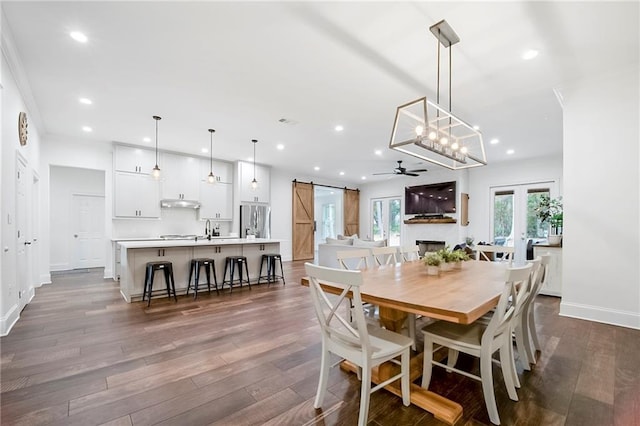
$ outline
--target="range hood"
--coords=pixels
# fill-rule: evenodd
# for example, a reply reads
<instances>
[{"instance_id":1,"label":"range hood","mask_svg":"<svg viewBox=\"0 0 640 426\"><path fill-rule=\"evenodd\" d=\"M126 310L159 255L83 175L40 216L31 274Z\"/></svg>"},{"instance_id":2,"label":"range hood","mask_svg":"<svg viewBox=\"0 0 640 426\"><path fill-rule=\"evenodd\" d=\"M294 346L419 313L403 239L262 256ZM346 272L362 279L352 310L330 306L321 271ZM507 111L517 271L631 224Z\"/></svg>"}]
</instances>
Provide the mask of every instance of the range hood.
<instances>
[{"instance_id":1,"label":"range hood","mask_svg":"<svg viewBox=\"0 0 640 426\"><path fill-rule=\"evenodd\" d=\"M196 209L200 208L200 202L194 200L172 199L162 199L161 202L161 208L179 208Z\"/></svg>"}]
</instances>

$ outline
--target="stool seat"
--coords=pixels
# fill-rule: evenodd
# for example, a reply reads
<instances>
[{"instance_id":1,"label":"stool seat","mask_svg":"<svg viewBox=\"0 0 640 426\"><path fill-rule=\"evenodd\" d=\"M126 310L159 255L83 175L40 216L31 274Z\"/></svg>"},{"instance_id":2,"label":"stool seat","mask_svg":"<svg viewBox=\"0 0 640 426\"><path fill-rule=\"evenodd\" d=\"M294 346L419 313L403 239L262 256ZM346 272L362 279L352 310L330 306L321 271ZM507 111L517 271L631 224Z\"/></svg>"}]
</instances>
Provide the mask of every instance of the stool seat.
<instances>
[{"instance_id":1,"label":"stool seat","mask_svg":"<svg viewBox=\"0 0 640 426\"><path fill-rule=\"evenodd\" d=\"M260 272L259 270L258 284L260 284L261 280L266 279L269 286L272 282L276 282L278 279L282 279L283 285L286 284L283 271L281 256L279 253L269 253L261 255ZM263 276L262 273L264 262L266 261L267 265L267 275ZM276 262L278 262L280 266L280 275L276 275Z\"/></svg>"},{"instance_id":2,"label":"stool seat","mask_svg":"<svg viewBox=\"0 0 640 426\"><path fill-rule=\"evenodd\" d=\"M243 283L248 284L250 290L251 286L246 256L229 256L225 258L225 265L222 286L223 289L225 284L228 284L231 292L235 283L242 287ZM236 269L238 273L238 279L234 278ZM227 272L229 269L229 276L227 280ZM246 278L243 277L246 273Z\"/></svg>"},{"instance_id":3,"label":"stool seat","mask_svg":"<svg viewBox=\"0 0 640 426\"><path fill-rule=\"evenodd\" d=\"M175 283L173 274L172 263L167 261L146 262L144 289L143 292L143 302L147 296L148 298L148 307L150 304L153 291L153 283L156 271L163 271L165 277L166 291L167 297L170 298L172 294L177 303L177 296L175 290ZM155 292L164 292L165 290L158 290Z\"/></svg>"},{"instance_id":4,"label":"stool seat","mask_svg":"<svg viewBox=\"0 0 640 426\"><path fill-rule=\"evenodd\" d=\"M186 293L187 296L192 287L194 291L194 299L198 297L198 292L200 273L201 268L205 268L205 273L207 281L208 292L211 293L211 270L213 273L213 277L216 293L219 294L215 265L215 260L210 258L196 258L191 260L190 267L189 278ZM192 276L194 276L194 280L192 285Z\"/></svg>"}]
</instances>

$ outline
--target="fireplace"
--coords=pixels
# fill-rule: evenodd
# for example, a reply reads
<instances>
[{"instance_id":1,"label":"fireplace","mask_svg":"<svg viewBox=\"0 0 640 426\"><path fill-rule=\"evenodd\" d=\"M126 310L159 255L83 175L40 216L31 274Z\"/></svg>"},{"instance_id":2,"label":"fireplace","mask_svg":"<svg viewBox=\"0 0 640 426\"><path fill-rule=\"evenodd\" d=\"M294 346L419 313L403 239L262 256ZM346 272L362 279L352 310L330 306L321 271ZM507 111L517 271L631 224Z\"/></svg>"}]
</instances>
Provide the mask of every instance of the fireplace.
<instances>
[{"instance_id":1,"label":"fireplace","mask_svg":"<svg viewBox=\"0 0 640 426\"><path fill-rule=\"evenodd\" d=\"M416 240L416 244L419 248L420 257L424 256L425 252L434 252L441 249L445 248L446 243L445 241L423 240Z\"/></svg>"}]
</instances>

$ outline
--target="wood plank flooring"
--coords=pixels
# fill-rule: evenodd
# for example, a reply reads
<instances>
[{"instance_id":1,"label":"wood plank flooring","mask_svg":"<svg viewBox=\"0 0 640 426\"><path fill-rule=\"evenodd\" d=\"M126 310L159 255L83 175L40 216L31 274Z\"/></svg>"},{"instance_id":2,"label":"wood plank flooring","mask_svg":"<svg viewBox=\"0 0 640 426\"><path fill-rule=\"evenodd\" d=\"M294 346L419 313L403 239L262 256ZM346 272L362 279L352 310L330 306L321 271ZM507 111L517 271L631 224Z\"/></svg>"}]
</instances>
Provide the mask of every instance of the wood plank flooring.
<instances>
[{"instance_id":1,"label":"wood plank flooring","mask_svg":"<svg viewBox=\"0 0 640 426\"><path fill-rule=\"evenodd\" d=\"M330 375L329 390L322 411L312 408L319 372L320 334L306 288L298 285L304 270L302 262L285 262L286 285L263 285L210 295L202 292L197 300L182 296L177 303L164 299L154 300L149 308L143 303L126 304L119 294L118 283L102 279L102 269L53 276L53 284L40 288L9 335L0 339L1 387L1 424L6 425L236 425L352 425L357 423L360 385L355 376L335 368ZM520 372L519 402L510 401L502 385L499 369L495 369L496 395L503 425L640 425L640 331L558 316L559 298L539 296L537 302L538 325L543 351L532 372ZM479 382L435 368L430 389L462 404L465 416L458 424L471 425L489 424ZM371 396L369 425L442 425L440 421L416 407L403 407L400 399L382 390ZM459 367L478 371L477 360L460 355Z\"/></svg>"}]
</instances>

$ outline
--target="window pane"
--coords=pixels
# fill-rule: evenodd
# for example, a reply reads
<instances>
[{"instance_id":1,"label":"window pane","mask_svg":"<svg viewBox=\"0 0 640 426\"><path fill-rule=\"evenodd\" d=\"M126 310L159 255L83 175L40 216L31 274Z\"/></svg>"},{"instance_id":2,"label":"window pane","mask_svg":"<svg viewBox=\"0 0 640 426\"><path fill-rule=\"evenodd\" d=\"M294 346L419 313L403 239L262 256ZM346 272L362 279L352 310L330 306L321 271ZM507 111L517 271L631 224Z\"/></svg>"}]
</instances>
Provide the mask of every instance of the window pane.
<instances>
[{"instance_id":1,"label":"window pane","mask_svg":"<svg viewBox=\"0 0 640 426\"><path fill-rule=\"evenodd\" d=\"M549 197L549 189L538 189L534 190L529 190L527 196L527 238L547 238L549 227L548 222L539 220L535 213L535 209L538 205L543 195Z\"/></svg>"},{"instance_id":2,"label":"window pane","mask_svg":"<svg viewBox=\"0 0 640 426\"><path fill-rule=\"evenodd\" d=\"M373 202L372 209L372 232L373 240L375 241L384 240L384 228L382 210L382 201L378 200Z\"/></svg>"},{"instance_id":3,"label":"window pane","mask_svg":"<svg viewBox=\"0 0 640 426\"><path fill-rule=\"evenodd\" d=\"M497 245L513 246L513 233L514 215L513 202L514 196L513 192L501 192L494 195L494 228L493 242Z\"/></svg>"},{"instance_id":4,"label":"window pane","mask_svg":"<svg viewBox=\"0 0 640 426\"><path fill-rule=\"evenodd\" d=\"M389 240L387 245L392 246L400 246L401 234L401 203L400 199L394 199L389 201Z\"/></svg>"}]
</instances>

